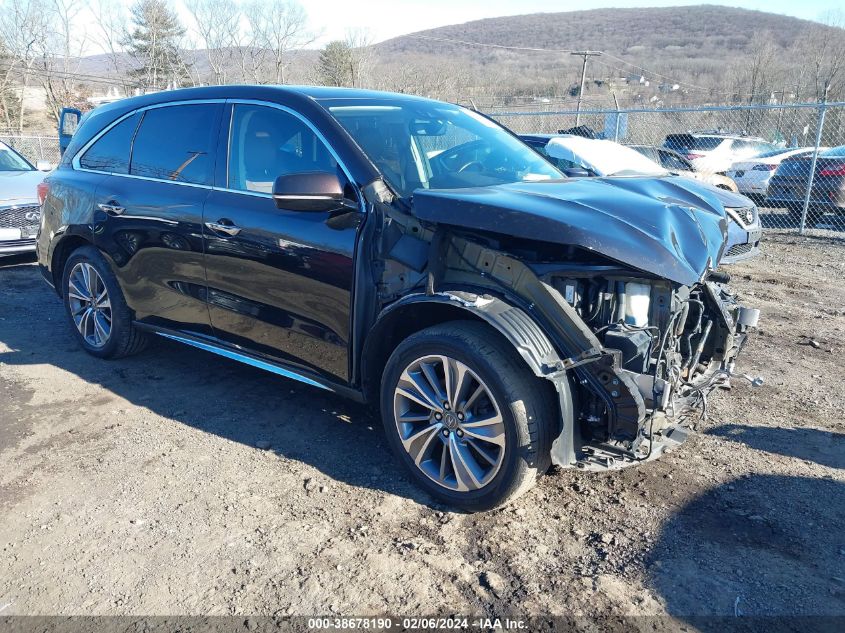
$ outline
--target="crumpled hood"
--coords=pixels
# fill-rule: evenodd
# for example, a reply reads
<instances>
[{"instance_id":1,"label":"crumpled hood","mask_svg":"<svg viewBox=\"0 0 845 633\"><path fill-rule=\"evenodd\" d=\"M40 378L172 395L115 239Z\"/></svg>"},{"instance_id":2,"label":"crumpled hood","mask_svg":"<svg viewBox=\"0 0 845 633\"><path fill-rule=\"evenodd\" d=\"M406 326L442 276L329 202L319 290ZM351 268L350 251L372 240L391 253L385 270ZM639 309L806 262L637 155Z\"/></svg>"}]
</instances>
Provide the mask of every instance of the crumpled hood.
<instances>
[{"instance_id":1,"label":"crumpled hood","mask_svg":"<svg viewBox=\"0 0 845 633\"><path fill-rule=\"evenodd\" d=\"M727 220L719 196L693 181L675 177L656 178L623 177L619 178L585 178L554 181L528 182L464 189L434 190L418 189L413 196L413 212L422 220L588 249L627 265L685 285L695 284L719 263L726 242Z\"/></svg>"},{"instance_id":2,"label":"crumpled hood","mask_svg":"<svg viewBox=\"0 0 845 633\"><path fill-rule=\"evenodd\" d=\"M48 175L40 171L0 171L0 206L7 206L12 204L37 202L38 198L37 193L37 185Z\"/></svg>"}]
</instances>

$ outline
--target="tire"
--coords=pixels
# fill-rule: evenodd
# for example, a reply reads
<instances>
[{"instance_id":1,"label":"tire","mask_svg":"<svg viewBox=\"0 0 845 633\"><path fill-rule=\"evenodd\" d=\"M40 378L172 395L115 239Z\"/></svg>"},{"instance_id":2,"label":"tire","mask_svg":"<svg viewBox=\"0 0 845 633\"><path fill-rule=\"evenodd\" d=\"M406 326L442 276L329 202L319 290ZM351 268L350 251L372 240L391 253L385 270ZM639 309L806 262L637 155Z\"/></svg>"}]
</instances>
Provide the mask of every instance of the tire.
<instances>
[{"instance_id":1,"label":"tire","mask_svg":"<svg viewBox=\"0 0 845 633\"><path fill-rule=\"evenodd\" d=\"M790 203L788 207L788 220L796 225L800 225L801 219L803 212L803 204ZM805 221L805 226L812 228L823 217L823 213L811 208L808 209Z\"/></svg>"},{"instance_id":2,"label":"tire","mask_svg":"<svg viewBox=\"0 0 845 633\"><path fill-rule=\"evenodd\" d=\"M87 352L99 358L116 359L134 354L142 350L147 342L147 336L133 325L133 315L126 303L122 292L115 276L102 254L92 246L82 246L71 254L64 267L61 290L66 313L78 341ZM93 307L90 298L95 294L106 299L100 299ZM91 291L92 284L96 288L96 292ZM91 274L92 269L98 279ZM73 287L70 281L73 276Z\"/></svg>"},{"instance_id":3,"label":"tire","mask_svg":"<svg viewBox=\"0 0 845 633\"><path fill-rule=\"evenodd\" d=\"M454 321L425 329L404 340L390 356L383 374L381 388L381 413L388 440L394 453L407 470L412 480L442 503L471 511L485 511L507 504L531 488L538 477L549 469L552 438L558 426L552 386L533 375L512 346L487 325L468 321ZM445 399L456 404L436 408L429 406L435 393L430 375L440 384L439 395L445 395L444 356L452 376L464 376L463 388ZM504 443L498 446L484 438ZM418 398L425 391L429 397Z\"/></svg>"}]
</instances>

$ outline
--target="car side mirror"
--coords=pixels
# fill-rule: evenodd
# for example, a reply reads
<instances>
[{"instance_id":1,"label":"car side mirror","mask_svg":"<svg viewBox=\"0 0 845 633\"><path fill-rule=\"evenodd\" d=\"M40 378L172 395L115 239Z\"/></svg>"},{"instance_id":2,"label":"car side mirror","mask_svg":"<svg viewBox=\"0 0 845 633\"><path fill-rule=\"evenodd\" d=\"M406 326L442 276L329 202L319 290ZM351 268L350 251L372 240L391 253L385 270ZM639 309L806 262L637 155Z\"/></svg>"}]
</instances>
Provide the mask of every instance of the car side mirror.
<instances>
[{"instance_id":1,"label":"car side mirror","mask_svg":"<svg viewBox=\"0 0 845 633\"><path fill-rule=\"evenodd\" d=\"M51 162L44 160L38 160L36 163L36 169L39 171L48 172L52 170L54 166Z\"/></svg>"},{"instance_id":2,"label":"car side mirror","mask_svg":"<svg viewBox=\"0 0 845 633\"><path fill-rule=\"evenodd\" d=\"M303 172L279 176L275 181L273 189L273 197L277 208L296 211L306 211L315 212L336 210L349 206L349 202L345 199L343 187L337 175L330 172Z\"/></svg>"},{"instance_id":3,"label":"car side mirror","mask_svg":"<svg viewBox=\"0 0 845 633\"><path fill-rule=\"evenodd\" d=\"M592 175L590 171L584 168L580 167L573 167L571 168L567 168L563 170L566 176L571 177L591 177Z\"/></svg>"}]
</instances>

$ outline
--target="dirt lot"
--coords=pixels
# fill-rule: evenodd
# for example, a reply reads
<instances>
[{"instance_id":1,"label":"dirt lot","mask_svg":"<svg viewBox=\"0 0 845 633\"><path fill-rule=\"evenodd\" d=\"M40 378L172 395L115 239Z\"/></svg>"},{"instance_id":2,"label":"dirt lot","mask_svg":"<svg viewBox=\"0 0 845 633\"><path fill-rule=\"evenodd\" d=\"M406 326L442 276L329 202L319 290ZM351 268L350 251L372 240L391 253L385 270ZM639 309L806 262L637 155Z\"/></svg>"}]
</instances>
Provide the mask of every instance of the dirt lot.
<instances>
[{"instance_id":1,"label":"dirt lot","mask_svg":"<svg viewBox=\"0 0 845 633\"><path fill-rule=\"evenodd\" d=\"M15 260L0 268L0 614L17 614L539 614L586 615L607 622L622 614L722 615L845 614L845 386L842 379L845 326L845 244L770 234L761 258L733 269L735 285L747 303L763 309L762 332L749 344L742 369L766 379L763 388L737 382L732 392L711 397L710 418L683 448L655 462L621 472L594 475L556 470L512 507L482 516L445 512L398 475L377 419L357 404L164 340L134 358L107 363L88 356L77 347L58 301L29 262Z\"/></svg>"}]
</instances>

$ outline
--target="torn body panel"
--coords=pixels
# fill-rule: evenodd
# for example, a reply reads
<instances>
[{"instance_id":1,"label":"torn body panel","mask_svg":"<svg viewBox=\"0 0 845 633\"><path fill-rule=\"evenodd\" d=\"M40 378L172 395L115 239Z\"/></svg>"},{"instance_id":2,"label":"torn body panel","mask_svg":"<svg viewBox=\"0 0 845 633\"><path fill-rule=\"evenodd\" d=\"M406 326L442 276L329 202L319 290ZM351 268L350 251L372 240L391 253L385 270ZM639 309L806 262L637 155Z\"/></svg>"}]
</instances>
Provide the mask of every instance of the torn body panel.
<instances>
[{"instance_id":1,"label":"torn body panel","mask_svg":"<svg viewBox=\"0 0 845 633\"><path fill-rule=\"evenodd\" d=\"M522 229L517 236L469 229L451 223L430 221L435 214L422 212L426 219L389 210L380 242L379 320L407 304L443 303L457 306L494 327L509 340L535 374L553 384L559 398L559 434L552 447L553 462L563 467L614 468L653 458L686 436L681 427L706 399L706 394L726 378L746 335L738 324L739 307L724 285L708 279L712 256L717 256L724 239L719 219L702 229L698 250L687 243L688 257L671 269L690 282L686 285L637 260L634 264L599 255L599 249L549 243L549 239L524 241ZM453 208L452 218L461 217L461 206ZM714 244L704 238L710 230Z\"/></svg>"}]
</instances>

